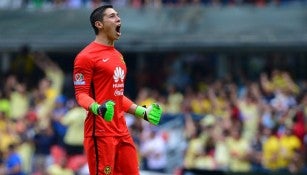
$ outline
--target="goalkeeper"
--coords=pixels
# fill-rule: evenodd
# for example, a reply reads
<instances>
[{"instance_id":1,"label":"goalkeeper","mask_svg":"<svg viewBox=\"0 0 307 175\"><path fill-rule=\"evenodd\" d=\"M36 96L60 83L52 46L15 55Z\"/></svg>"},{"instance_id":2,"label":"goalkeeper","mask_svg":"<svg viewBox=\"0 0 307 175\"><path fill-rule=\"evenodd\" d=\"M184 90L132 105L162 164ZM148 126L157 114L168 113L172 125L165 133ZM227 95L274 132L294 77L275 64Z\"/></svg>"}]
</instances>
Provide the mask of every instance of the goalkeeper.
<instances>
[{"instance_id":1,"label":"goalkeeper","mask_svg":"<svg viewBox=\"0 0 307 175\"><path fill-rule=\"evenodd\" d=\"M137 152L131 136L129 133L124 116L125 112L132 114L149 122L154 125L158 125L162 114L162 110L159 105L155 103L145 108L134 103L124 95L124 83L127 73L127 69L123 57L120 52L115 49L114 42L119 39L120 35L121 21L116 10L110 5L105 5L95 9L90 16L90 22L96 36L94 41L88 44L75 58L73 70L73 77L75 93L75 97L79 105L89 111L85 120L84 133L84 148L87 156L90 174L93 175L139 175L138 165Z\"/></svg>"}]
</instances>

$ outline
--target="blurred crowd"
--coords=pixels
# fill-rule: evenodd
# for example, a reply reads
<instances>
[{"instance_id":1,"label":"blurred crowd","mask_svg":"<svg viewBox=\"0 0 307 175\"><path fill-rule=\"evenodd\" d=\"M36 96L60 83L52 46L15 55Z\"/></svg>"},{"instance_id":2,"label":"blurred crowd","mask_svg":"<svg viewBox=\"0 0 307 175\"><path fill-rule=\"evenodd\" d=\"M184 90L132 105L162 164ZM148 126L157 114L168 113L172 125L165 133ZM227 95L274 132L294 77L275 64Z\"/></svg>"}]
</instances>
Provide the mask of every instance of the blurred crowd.
<instances>
[{"instance_id":1,"label":"blurred crowd","mask_svg":"<svg viewBox=\"0 0 307 175\"><path fill-rule=\"evenodd\" d=\"M6 8L13 9L23 8L34 9L66 9L90 8L94 8L99 6L103 4L112 4L116 7L128 7L139 8L144 7L159 8L165 6L179 7L184 6L194 5L213 6L218 6L225 5L229 6L234 5L252 5L261 7L268 5L285 5L293 3L302 2L306 2L306 0L0 0L0 9L8 9Z\"/></svg>"},{"instance_id":2,"label":"blurred crowd","mask_svg":"<svg viewBox=\"0 0 307 175\"><path fill-rule=\"evenodd\" d=\"M62 95L62 91L64 82L64 73L58 65L47 55L43 52L32 52L25 45L12 61L10 65L10 70L5 74L1 75L1 81L2 81L0 93L0 135L1 139L0 148L0 175L6 175L11 174L18 175L29 174L38 175L45 174L54 175L58 174L71 175L78 171L82 171L82 167L87 165L83 152L83 123L86 116L86 111L79 107L73 99L69 99Z\"/></svg>"},{"instance_id":3,"label":"blurred crowd","mask_svg":"<svg viewBox=\"0 0 307 175\"><path fill-rule=\"evenodd\" d=\"M273 69L269 72L262 72L255 80L247 79L236 81L229 77L205 79L203 69L200 75L194 74L189 76L197 77L194 81L190 80L188 73L178 64L179 58L172 58L170 63L166 59L164 64L159 64L161 71L168 71L167 75L156 74L150 78L165 77L159 81L153 79L149 80L153 86L147 86L141 82L147 78L138 73L138 92L134 100L141 105L147 105L157 101L162 105L164 112L161 124L167 126L169 121L178 119L183 123L180 127L184 136L184 140L177 140L178 144L184 142L185 146L182 160L178 160L180 168L240 172L287 172L291 173L302 172L306 173L307 157L307 80L299 81L293 79L289 72L279 69ZM79 107L74 99L63 94L65 74L58 64L45 53L41 52L32 52L25 45L11 62L9 71L5 74L1 74L0 103L0 174L12 174L55 175L88 174L87 165L83 150L83 122L86 116L86 111ZM157 127L153 127L143 120L127 115L127 124L132 134L139 152L141 169L159 172L166 172L168 167L168 142L172 139L170 133ZM164 83L161 90L153 85Z\"/></svg>"},{"instance_id":4,"label":"blurred crowd","mask_svg":"<svg viewBox=\"0 0 307 175\"><path fill-rule=\"evenodd\" d=\"M285 172L291 173L306 172L307 150L307 97L306 84L299 86L291 77L288 72L275 69L269 75L263 72L259 76L259 81L253 82L254 81L246 82L240 86L230 81L217 80L207 86L207 87L200 91L183 94L182 106L185 122L185 132L188 145L185 153L184 168L190 168L239 172L247 172L251 171L259 173L276 172L280 173Z\"/></svg>"},{"instance_id":5,"label":"blurred crowd","mask_svg":"<svg viewBox=\"0 0 307 175\"><path fill-rule=\"evenodd\" d=\"M185 141L187 144L184 150L184 159L182 162L182 168L189 170L190 169L237 172L276 173L307 173L307 87L306 81L299 83L293 80L289 72L277 69L273 69L270 73L266 72L262 72L256 81L247 80L239 85L230 79L218 79L208 82L198 82L198 88L187 86L180 91L173 86L169 86L166 96L162 97L158 95L154 97L143 94L155 94L154 90L144 89L139 95L138 99L142 99L144 104L158 100L163 106L165 110L165 118L172 117L179 117L183 119ZM183 141L178 139L178 144Z\"/></svg>"}]
</instances>

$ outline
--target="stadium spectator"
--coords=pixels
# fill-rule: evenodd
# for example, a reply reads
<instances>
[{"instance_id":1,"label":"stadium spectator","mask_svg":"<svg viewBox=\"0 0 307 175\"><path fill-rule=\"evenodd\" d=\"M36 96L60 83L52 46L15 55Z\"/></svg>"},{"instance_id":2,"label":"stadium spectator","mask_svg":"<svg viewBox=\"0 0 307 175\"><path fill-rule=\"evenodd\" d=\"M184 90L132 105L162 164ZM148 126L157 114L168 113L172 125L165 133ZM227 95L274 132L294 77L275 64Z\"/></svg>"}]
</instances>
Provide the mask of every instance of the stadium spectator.
<instances>
[{"instance_id":1,"label":"stadium spectator","mask_svg":"<svg viewBox=\"0 0 307 175\"><path fill-rule=\"evenodd\" d=\"M263 154L262 156L263 148L262 132L262 128L258 130L255 136L250 142L251 151L250 151L249 155L249 159L251 163L251 171L254 172L261 173L265 172L262 164L262 160Z\"/></svg>"},{"instance_id":2,"label":"stadium spectator","mask_svg":"<svg viewBox=\"0 0 307 175\"><path fill-rule=\"evenodd\" d=\"M2 119L3 122L3 120L6 122L3 125L4 128L1 129L4 129L0 131L1 142L0 143L0 151L2 151L4 153L10 149L8 148L12 145L18 146L19 141L20 143L20 139L19 135L16 134L13 122L9 120L6 119Z\"/></svg>"},{"instance_id":3,"label":"stadium spectator","mask_svg":"<svg viewBox=\"0 0 307 175\"><path fill-rule=\"evenodd\" d=\"M190 137L188 143L186 151L186 155L184 161L184 166L187 168L199 168L203 169L206 167L202 167L201 163L195 163L198 161L197 158L198 156L205 155L206 157L207 152L204 152L204 149L206 149L205 145L207 144L208 138L212 138L211 137L216 130L215 129L216 121L215 116L211 115L210 114L205 116L199 120L194 121L191 115L192 114L187 113L185 114L186 122L186 126L188 135L186 135ZM210 145L215 147L215 143L214 145ZM215 167L210 167L213 168Z\"/></svg>"},{"instance_id":4,"label":"stadium spectator","mask_svg":"<svg viewBox=\"0 0 307 175\"><path fill-rule=\"evenodd\" d=\"M258 128L259 119L261 103L261 99L259 87L256 83L251 83L247 88L246 94L242 97L243 98L237 99L237 105L239 109L241 115L241 119L243 123L242 137L246 139L250 142L252 138L256 135Z\"/></svg>"},{"instance_id":5,"label":"stadium spectator","mask_svg":"<svg viewBox=\"0 0 307 175\"><path fill-rule=\"evenodd\" d=\"M55 104L50 117L51 117L50 121L55 132L57 145L62 145L60 146L64 147L64 137L66 133L67 129L67 128L61 121L65 116L68 111L68 107L66 105L66 97L63 96L65 95L59 95L55 100Z\"/></svg>"},{"instance_id":6,"label":"stadium spectator","mask_svg":"<svg viewBox=\"0 0 307 175\"><path fill-rule=\"evenodd\" d=\"M143 169L148 170L153 172L166 173L167 165L167 149L166 144L161 132L160 132L156 129L148 127L147 128L149 129L144 130L140 145L140 152L143 159L146 163L146 165Z\"/></svg>"},{"instance_id":7,"label":"stadium spectator","mask_svg":"<svg viewBox=\"0 0 307 175\"><path fill-rule=\"evenodd\" d=\"M213 132L213 137L215 141L215 148L214 157L216 164L216 168L215 170L225 171L229 170L229 162L231 158L229 151L227 147L226 140L228 132L227 134L227 132L226 121L217 121L224 123L221 128L219 125L214 126L218 129L217 130L214 134Z\"/></svg>"},{"instance_id":8,"label":"stadium spectator","mask_svg":"<svg viewBox=\"0 0 307 175\"><path fill-rule=\"evenodd\" d=\"M28 93L26 84L24 83L16 83L15 86L14 90L10 93L9 102L10 100L10 106L12 106L17 107L15 108L19 110L11 110L9 118L13 120L16 120L24 118L26 114L29 110L30 106L30 102L28 98L29 93Z\"/></svg>"},{"instance_id":9,"label":"stadium spectator","mask_svg":"<svg viewBox=\"0 0 307 175\"><path fill-rule=\"evenodd\" d=\"M67 127L67 130L64 137L64 142L66 151L68 156L72 156L76 155L83 154L83 146L84 126L83 124L86 117L86 112L82 107L78 106L76 102L73 100L69 101L70 105L71 105L69 111L66 112L64 117L62 117L60 121L63 125Z\"/></svg>"},{"instance_id":10,"label":"stadium spectator","mask_svg":"<svg viewBox=\"0 0 307 175\"><path fill-rule=\"evenodd\" d=\"M0 174L17 175L25 175L22 168L22 161L20 156L16 151L16 145L14 144L10 144L8 147L8 149L5 156L5 167L2 169L0 169Z\"/></svg>"},{"instance_id":11,"label":"stadium spectator","mask_svg":"<svg viewBox=\"0 0 307 175\"><path fill-rule=\"evenodd\" d=\"M229 162L229 170L232 172L249 172L251 169L251 165L248 156L250 154L251 148L248 140L242 136L242 126L238 125L233 125L233 126L230 131L230 134L226 141L227 146L231 158Z\"/></svg>"},{"instance_id":12,"label":"stadium spectator","mask_svg":"<svg viewBox=\"0 0 307 175\"><path fill-rule=\"evenodd\" d=\"M280 143L281 150L280 153L282 155L281 166L284 169L292 173L297 173L301 170L302 166L302 161L301 163L302 157L301 159L302 151L302 146L301 142L297 136L293 134L292 125L290 124L288 124L285 129L285 133L282 135L281 135L279 139Z\"/></svg>"},{"instance_id":13,"label":"stadium spectator","mask_svg":"<svg viewBox=\"0 0 307 175\"><path fill-rule=\"evenodd\" d=\"M148 106L154 102L156 100L151 96L152 90L151 88L144 87L141 89L140 90L136 98L136 102L141 105L144 106Z\"/></svg>"},{"instance_id":14,"label":"stadium spectator","mask_svg":"<svg viewBox=\"0 0 307 175\"><path fill-rule=\"evenodd\" d=\"M57 162L52 163L51 165L47 167L47 174L50 175L74 175L73 169L72 171L71 169L67 167L67 158L64 156L59 158L61 159Z\"/></svg>"},{"instance_id":15,"label":"stadium spectator","mask_svg":"<svg viewBox=\"0 0 307 175\"><path fill-rule=\"evenodd\" d=\"M31 131L32 129L30 124L27 118L25 117L13 121L15 122L13 126L15 131L16 136L17 134L19 138L17 145L18 146L16 150L20 156L22 161L22 167L25 174L30 174L32 170L33 155L34 151L33 146Z\"/></svg>"},{"instance_id":16,"label":"stadium spectator","mask_svg":"<svg viewBox=\"0 0 307 175\"><path fill-rule=\"evenodd\" d=\"M51 126L51 124L50 123L47 127L41 128L36 128L36 132L33 139L34 147L33 168L32 172L36 174L42 174L45 172L45 168L49 166L51 163L51 149L54 144L55 146L56 141L54 140L56 139L55 136L54 132Z\"/></svg>"},{"instance_id":17,"label":"stadium spectator","mask_svg":"<svg viewBox=\"0 0 307 175\"><path fill-rule=\"evenodd\" d=\"M58 159L58 160L53 162L47 167L47 171L48 175L74 175L74 171L71 169L67 167L67 157L65 155L61 155Z\"/></svg>"},{"instance_id":18,"label":"stadium spectator","mask_svg":"<svg viewBox=\"0 0 307 175\"><path fill-rule=\"evenodd\" d=\"M60 67L50 58L49 58L47 54L42 52L36 52L34 57L35 63L43 72L45 76L41 79L39 81L38 87L36 88L34 96L35 110L38 118L40 119L38 121L42 128L43 127L47 126L51 117L52 112L55 106L56 98L61 94L63 86L64 80L64 74Z\"/></svg>"},{"instance_id":19,"label":"stadium spectator","mask_svg":"<svg viewBox=\"0 0 307 175\"><path fill-rule=\"evenodd\" d=\"M18 51L17 54L13 59L10 65L10 73L14 76L15 76L16 81L20 81L25 83L27 87L28 88L32 89L35 81L35 76L37 76L38 71L39 71L35 64L34 59L34 55L31 48L28 44L21 45Z\"/></svg>"},{"instance_id":20,"label":"stadium spectator","mask_svg":"<svg viewBox=\"0 0 307 175\"><path fill-rule=\"evenodd\" d=\"M263 144L263 157L262 164L265 169L269 171L278 171L280 167L279 165L280 159L280 154L279 143L277 135L277 127L275 126L272 128L264 128L263 132L265 140Z\"/></svg>"},{"instance_id":21,"label":"stadium spectator","mask_svg":"<svg viewBox=\"0 0 307 175\"><path fill-rule=\"evenodd\" d=\"M204 91L200 91L196 92L195 96L196 97L191 100L191 106L193 113L200 115L205 115L213 112L212 109L212 105L211 100L210 100L208 95L208 91L202 90Z\"/></svg>"},{"instance_id":22,"label":"stadium spectator","mask_svg":"<svg viewBox=\"0 0 307 175\"><path fill-rule=\"evenodd\" d=\"M5 93L5 92L2 88L0 91L0 112L4 114L3 115L7 118L9 117L10 113L10 104L7 93Z\"/></svg>"},{"instance_id":23,"label":"stadium spectator","mask_svg":"<svg viewBox=\"0 0 307 175\"><path fill-rule=\"evenodd\" d=\"M180 113L183 100L184 100L184 98L181 92L173 85L169 85L167 88L167 92L166 107L166 113L173 114Z\"/></svg>"}]
</instances>

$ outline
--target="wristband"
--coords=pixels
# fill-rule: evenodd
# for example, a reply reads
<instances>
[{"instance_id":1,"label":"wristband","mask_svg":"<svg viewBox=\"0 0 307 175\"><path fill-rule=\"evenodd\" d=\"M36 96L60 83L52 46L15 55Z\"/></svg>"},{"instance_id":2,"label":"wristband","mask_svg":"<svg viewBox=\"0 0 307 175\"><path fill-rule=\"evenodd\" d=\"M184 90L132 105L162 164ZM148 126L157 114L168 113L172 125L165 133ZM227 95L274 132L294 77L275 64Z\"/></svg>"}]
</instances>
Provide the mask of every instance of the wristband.
<instances>
[{"instance_id":1,"label":"wristband","mask_svg":"<svg viewBox=\"0 0 307 175\"><path fill-rule=\"evenodd\" d=\"M141 106L137 106L135 112L135 114L137 117L144 118L146 110L147 109Z\"/></svg>"},{"instance_id":2,"label":"wristband","mask_svg":"<svg viewBox=\"0 0 307 175\"><path fill-rule=\"evenodd\" d=\"M97 103L95 102L91 104L89 108L91 112L95 114L96 115L98 115L98 109L100 105Z\"/></svg>"}]
</instances>

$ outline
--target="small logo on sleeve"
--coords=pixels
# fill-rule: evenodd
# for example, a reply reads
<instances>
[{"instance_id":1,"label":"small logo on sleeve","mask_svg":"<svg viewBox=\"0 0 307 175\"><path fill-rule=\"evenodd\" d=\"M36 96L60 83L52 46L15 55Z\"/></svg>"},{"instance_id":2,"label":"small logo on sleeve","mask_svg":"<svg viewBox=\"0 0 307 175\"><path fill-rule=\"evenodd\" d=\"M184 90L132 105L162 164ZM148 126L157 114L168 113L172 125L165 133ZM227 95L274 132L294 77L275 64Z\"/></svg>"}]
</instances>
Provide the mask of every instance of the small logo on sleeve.
<instances>
[{"instance_id":1,"label":"small logo on sleeve","mask_svg":"<svg viewBox=\"0 0 307 175\"><path fill-rule=\"evenodd\" d=\"M85 82L84 77L82 73L76 73L74 76L74 85L85 85Z\"/></svg>"}]
</instances>

